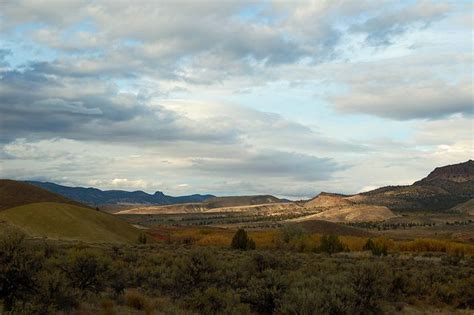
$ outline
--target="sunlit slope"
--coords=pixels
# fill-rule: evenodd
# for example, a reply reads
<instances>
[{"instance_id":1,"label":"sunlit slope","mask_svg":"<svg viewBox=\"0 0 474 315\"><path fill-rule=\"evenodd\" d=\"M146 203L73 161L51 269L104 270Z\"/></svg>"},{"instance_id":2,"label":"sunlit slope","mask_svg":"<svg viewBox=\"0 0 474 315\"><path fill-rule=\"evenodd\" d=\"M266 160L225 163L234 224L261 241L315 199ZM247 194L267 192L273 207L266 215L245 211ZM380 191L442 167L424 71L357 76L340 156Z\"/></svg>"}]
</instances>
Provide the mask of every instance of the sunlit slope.
<instances>
[{"instance_id":1,"label":"sunlit slope","mask_svg":"<svg viewBox=\"0 0 474 315\"><path fill-rule=\"evenodd\" d=\"M137 229L129 224L112 215L91 209L68 204L64 204L51 202L38 203L30 204L8 209L0 212L0 221L3 221L22 230L27 234L36 237L45 237L53 239L70 240L76 240L91 243L136 243L141 232Z\"/></svg>"}]
</instances>

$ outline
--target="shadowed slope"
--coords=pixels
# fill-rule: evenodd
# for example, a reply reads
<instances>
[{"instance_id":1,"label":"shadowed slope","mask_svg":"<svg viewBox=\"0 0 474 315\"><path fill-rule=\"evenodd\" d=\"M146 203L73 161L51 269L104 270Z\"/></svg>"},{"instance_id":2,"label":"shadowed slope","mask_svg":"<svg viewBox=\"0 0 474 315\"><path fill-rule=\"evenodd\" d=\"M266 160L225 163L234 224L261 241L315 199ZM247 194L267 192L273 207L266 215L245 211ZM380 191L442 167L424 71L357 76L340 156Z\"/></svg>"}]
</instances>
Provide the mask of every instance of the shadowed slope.
<instances>
[{"instance_id":1,"label":"shadowed slope","mask_svg":"<svg viewBox=\"0 0 474 315\"><path fill-rule=\"evenodd\" d=\"M291 225L295 225L303 227L307 231L311 233L328 234L340 235L347 236L356 236L365 237L372 236L373 234L364 230L357 228L335 223L322 220L316 220L308 220L300 222L292 222L287 224Z\"/></svg>"},{"instance_id":2,"label":"shadowed slope","mask_svg":"<svg viewBox=\"0 0 474 315\"><path fill-rule=\"evenodd\" d=\"M69 204L86 207L80 203L51 192L27 183L13 180L2 179L0 182L0 211L14 207L33 203L44 202L53 202Z\"/></svg>"}]
</instances>

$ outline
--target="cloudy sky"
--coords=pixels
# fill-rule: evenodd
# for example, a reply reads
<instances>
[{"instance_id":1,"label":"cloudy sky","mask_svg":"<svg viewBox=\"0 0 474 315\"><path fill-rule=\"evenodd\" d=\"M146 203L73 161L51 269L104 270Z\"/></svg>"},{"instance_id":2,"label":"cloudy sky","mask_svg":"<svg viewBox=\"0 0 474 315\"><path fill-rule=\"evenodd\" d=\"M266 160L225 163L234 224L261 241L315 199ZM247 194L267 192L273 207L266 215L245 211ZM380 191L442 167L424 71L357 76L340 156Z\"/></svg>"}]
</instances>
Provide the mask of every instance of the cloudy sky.
<instances>
[{"instance_id":1,"label":"cloudy sky","mask_svg":"<svg viewBox=\"0 0 474 315\"><path fill-rule=\"evenodd\" d=\"M47 180L67 185L93 186L104 189L163 191L168 194L213 193L219 195L254 194L268 193L297 199L310 197L321 191L353 193L389 184L409 184L425 175L435 167L464 161L474 157L473 46L473 3L469 1L250 1L80 1L0 0L0 169L2 178Z\"/></svg>"}]
</instances>

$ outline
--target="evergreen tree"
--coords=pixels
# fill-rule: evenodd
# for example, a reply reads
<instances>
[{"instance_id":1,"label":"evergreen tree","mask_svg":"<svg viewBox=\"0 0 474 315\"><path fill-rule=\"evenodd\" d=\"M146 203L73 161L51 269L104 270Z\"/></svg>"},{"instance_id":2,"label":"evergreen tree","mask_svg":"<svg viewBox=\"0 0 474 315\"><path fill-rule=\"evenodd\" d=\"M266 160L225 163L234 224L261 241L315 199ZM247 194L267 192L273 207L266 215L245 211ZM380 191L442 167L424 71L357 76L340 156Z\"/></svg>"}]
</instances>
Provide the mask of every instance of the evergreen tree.
<instances>
[{"instance_id":1,"label":"evergreen tree","mask_svg":"<svg viewBox=\"0 0 474 315\"><path fill-rule=\"evenodd\" d=\"M239 229L235 234L232 240L231 247L235 249L246 250L251 249L255 249L255 243L252 239L248 237L247 232L243 229Z\"/></svg>"}]
</instances>

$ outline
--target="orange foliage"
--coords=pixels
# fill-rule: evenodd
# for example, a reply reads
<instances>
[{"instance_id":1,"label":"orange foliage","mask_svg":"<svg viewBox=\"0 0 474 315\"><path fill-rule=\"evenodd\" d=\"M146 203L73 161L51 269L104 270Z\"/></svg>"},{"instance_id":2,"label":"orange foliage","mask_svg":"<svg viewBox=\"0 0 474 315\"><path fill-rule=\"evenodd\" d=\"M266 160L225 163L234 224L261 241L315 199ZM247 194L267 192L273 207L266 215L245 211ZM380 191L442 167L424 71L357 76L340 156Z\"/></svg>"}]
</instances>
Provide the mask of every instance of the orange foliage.
<instances>
[{"instance_id":1,"label":"orange foliage","mask_svg":"<svg viewBox=\"0 0 474 315\"><path fill-rule=\"evenodd\" d=\"M469 244L455 242L446 240L422 239L399 241L394 240L383 237L372 238L374 243L385 246L389 252L444 252L452 254L462 254L474 256L474 246ZM321 234L308 234L285 243L282 240L280 231L276 229L262 230L248 231L249 236L255 241L257 249L288 249L303 252L313 252L320 244ZM203 246L216 246L225 247L230 246L235 230L227 229L186 227L173 229L166 231L170 236L171 242L179 242L188 241ZM339 238L349 251L362 251L364 246L368 239L367 237L345 236L340 236Z\"/></svg>"}]
</instances>

